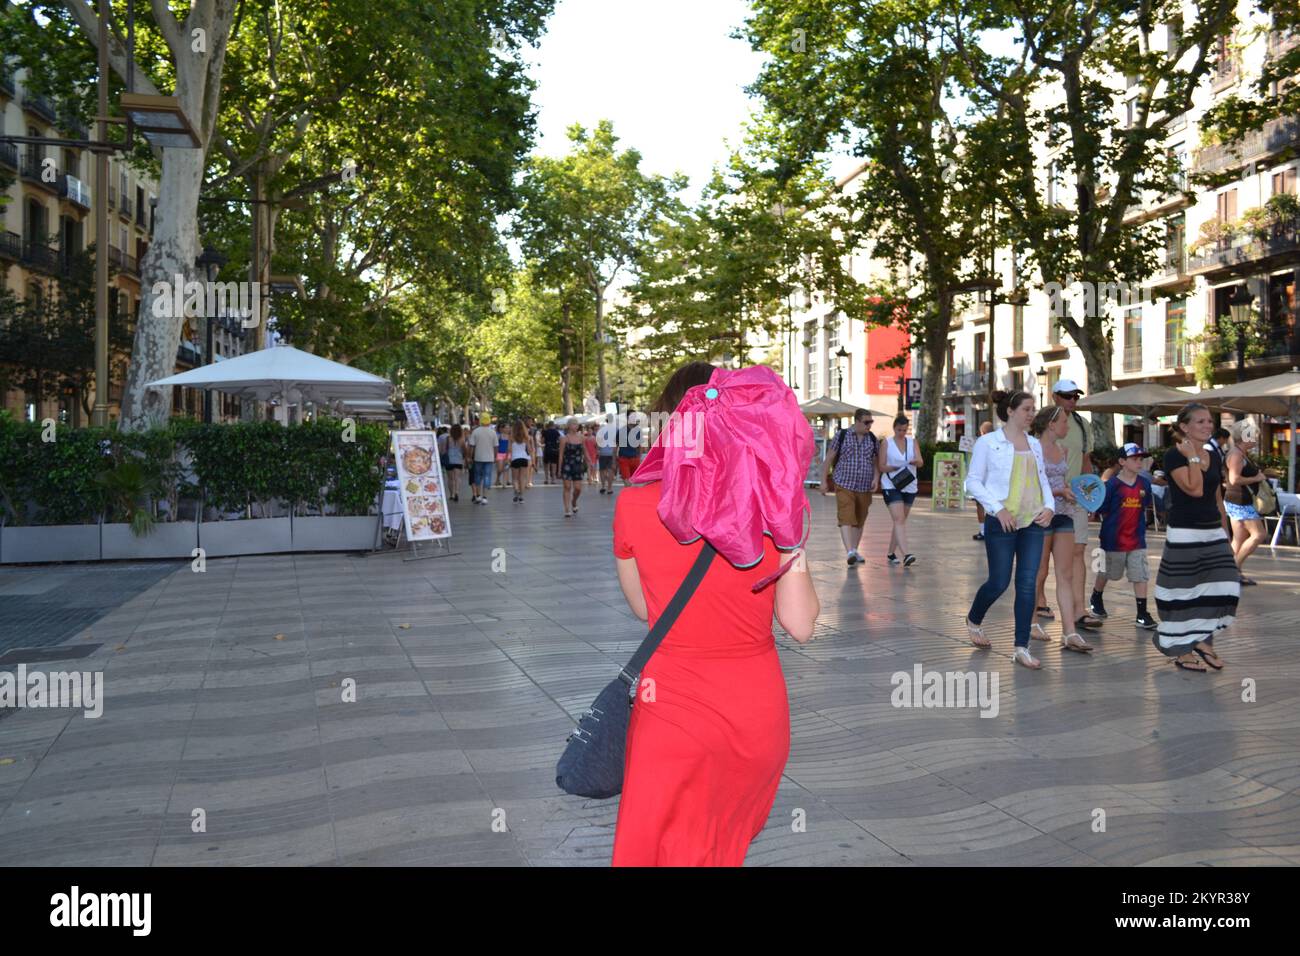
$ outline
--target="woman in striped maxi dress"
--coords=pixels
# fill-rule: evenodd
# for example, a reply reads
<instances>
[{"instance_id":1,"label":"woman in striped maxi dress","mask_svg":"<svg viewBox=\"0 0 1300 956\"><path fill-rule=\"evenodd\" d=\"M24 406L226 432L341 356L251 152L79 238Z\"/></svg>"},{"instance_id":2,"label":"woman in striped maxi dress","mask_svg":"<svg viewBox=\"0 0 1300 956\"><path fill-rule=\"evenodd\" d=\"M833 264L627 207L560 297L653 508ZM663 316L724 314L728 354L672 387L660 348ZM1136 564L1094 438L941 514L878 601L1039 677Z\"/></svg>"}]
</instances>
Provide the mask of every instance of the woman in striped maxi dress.
<instances>
[{"instance_id":1,"label":"woman in striped maxi dress","mask_svg":"<svg viewBox=\"0 0 1300 956\"><path fill-rule=\"evenodd\" d=\"M1223 458L1209 441L1215 426L1208 408L1192 402L1179 413L1178 422L1185 439L1165 454L1164 469L1169 479L1170 507L1165 545L1154 591L1161 624L1153 638L1156 648L1182 669L1200 671L1223 669L1224 662L1213 650L1214 635L1231 624L1235 616L1240 590L1239 576L1225 527L1222 499Z\"/></svg>"}]
</instances>

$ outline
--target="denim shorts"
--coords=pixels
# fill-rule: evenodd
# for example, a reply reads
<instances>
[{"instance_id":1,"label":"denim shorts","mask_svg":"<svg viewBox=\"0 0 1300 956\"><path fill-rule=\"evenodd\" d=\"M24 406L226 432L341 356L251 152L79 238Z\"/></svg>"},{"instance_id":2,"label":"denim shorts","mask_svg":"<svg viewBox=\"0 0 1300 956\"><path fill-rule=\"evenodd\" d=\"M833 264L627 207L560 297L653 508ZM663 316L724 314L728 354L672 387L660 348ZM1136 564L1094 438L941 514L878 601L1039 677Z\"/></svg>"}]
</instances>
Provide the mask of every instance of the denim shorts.
<instances>
[{"instance_id":1,"label":"denim shorts","mask_svg":"<svg viewBox=\"0 0 1300 956\"><path fill-rule=\"evenodd\" d=\"M1239 520L1260 520L1261 517L1253 504L1240 505L1224 501L1224 507L1226 512L1231 519Z\"/></svg>"},{"instance_id":2,"label":"denim shorts","mask_svg":"<svg viewBox=\"0 0 1300 956\"><path fill-rule=\"evenodd\" d=\"M902 502L906 506L910 507L913 503L916 497L916 492L901 492L895 489L883 489L882 487L881 491L883 499L887 506L897 502Z\"/></svg>"},{"instance_id":3,"label":"denim shorts","mask_svg":"<svg viewBox=\"0 0 1300 956\"><path fill-rule=\"evenodd\" d=\"M1074 527L1074 520L1071 514L1056 512L1053 516L1048 530L1051 532L1064 531L1072 531Z\"/></svg>"}]
</instances>

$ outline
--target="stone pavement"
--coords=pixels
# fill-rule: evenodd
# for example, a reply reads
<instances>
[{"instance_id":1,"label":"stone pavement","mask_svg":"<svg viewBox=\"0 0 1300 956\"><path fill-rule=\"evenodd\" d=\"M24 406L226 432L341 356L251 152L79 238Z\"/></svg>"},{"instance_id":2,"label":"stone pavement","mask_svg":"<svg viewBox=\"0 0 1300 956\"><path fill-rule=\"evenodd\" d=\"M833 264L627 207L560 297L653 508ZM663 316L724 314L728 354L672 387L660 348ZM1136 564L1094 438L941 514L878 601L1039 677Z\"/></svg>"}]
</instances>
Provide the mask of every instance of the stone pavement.
<instances>
[{"instance_id":1,"label":"stone pavement","mask_svg":"<svg viewBox=\"0 0 1300 956\"><path fill-rule=\"evenodd\" d=\"M202 574L184 564L45 654L91 649L87 657L38 666L104 671L106 703L99 720L68 710L13 710L0 721L0 831L6 864L408 864L607 865L618 801L590 801L558 793L552 771L571 723L644 636L618 591L610 551L611 500L585 491L577 518L562 518L557 488L537 487L521 507L497 490L490 506L453 505L454 556L405 563L398 556L310 555L211 560ZM846 568L835 531L833 501L815 494L810 566L823 607L816 641L802 647L778 634L792 710L792 754L768 825L751 847L748 864L986 865L1300 864L1300 670L1293 655L1300 617L1300 557L1293 548L1256 554L1238 624L1218 641L1228 668L1208 675L1177 672L1130 623L1131 593L1125 583L1107 590L1112 616L1091 659L1038 645L1045 669L1035 674L1012 665L1009 593L986 621L996 650L980 654L963 639L962 618L984 571L972 516L915 512L910 526L921 562L909 571L886 566L887 515L877 502L868 523L865 566ZM891 674L922 669L996 671L1000 684L998 715L984 720L975 709L899 709L891 705ZM41 578L41 569L0 570L0 606ZM137 565L57 570L104 588ZM42 656L33 650L6 657L0 671ZM1255 703L1242 702L1244 678L1255 682ZM343 701L349 678L356 683L356 702ZM50 643L35 630L27 647ZM207 829L193 832L200 809Z\"/></svg>"}]
</instances>

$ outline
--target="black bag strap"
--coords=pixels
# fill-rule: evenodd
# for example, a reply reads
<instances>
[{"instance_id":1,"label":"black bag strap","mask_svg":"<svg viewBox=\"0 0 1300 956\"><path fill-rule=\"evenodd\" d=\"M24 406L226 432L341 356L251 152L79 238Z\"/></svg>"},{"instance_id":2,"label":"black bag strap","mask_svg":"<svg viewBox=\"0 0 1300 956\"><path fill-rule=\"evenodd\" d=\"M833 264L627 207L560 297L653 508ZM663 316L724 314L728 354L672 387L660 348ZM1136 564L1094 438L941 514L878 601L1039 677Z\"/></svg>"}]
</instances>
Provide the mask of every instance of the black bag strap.
<instances>
[{"instance_id":1,"label":"black bag strap","mask_svg":"<svg viewBox=\"0 0 1300 956\"><path fill-rule=\"evenodd\" d=\"M705 540L700 552L685 578L647 636L627 664L620 672L619 678L633 688L640 673L701 583L716 554L715 549Z\"/></svg>"}]
</instances>

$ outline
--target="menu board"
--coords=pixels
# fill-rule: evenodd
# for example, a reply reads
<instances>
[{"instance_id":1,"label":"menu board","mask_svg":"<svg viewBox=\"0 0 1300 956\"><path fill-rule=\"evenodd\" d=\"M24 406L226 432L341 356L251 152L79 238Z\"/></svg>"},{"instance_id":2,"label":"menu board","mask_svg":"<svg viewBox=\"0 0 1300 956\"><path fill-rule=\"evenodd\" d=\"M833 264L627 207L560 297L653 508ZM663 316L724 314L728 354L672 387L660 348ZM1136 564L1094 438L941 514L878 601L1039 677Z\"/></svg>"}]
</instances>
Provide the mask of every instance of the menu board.
<instances>
[{"instance_id":1,"label":"menu board","mask_svg":"<svg viewBox=\"0 0 1300 956\"><path fill-rule=\"evenodd\" d=\"M431 431L400 430L392 433L397 476L397 486L401 499L407 539L411 541L435 540L452 536L435 434Z\"/></svg>"},{"instance_id":2,"label":"menu board","mask_svg":"<svg viewBox=\"0 0 1300 956\"><path fill-rule=\"evenodd\" d=\"M934 510L965 510L965 497L964 486L966 474L966 456L961 453L935 453L933 463L932 504Z\"/></svg>"}]
</instances>

